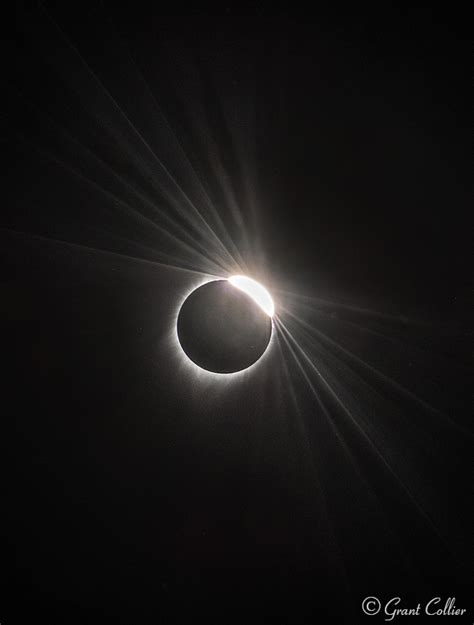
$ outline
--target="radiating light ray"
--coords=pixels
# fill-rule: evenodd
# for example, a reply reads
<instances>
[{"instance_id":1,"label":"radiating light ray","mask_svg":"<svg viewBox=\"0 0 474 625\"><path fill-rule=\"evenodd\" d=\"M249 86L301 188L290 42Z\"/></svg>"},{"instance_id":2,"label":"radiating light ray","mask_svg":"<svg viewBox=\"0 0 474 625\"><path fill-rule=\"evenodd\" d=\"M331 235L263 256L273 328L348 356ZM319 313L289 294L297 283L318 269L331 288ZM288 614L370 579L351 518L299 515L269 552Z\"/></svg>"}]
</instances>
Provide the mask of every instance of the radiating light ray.
<instances>
[{"instance_id":1,"label":"radiating light ray","mask_svg":"<svg viewBox=\"0 0 474 625\"><path fill-rule=\"evenodd\" d=\"M54 162L91 186L107 197L115 206L123 211L128 215L133 215L138 221L151 226L161 234L170 238L178 245L187 250L193 255L201 258L215 266L216 271L220 273L224 271L224 267L219 265L216 261L204 255L184 242L155 222L135 209L108 190L103 188L100 184L90 179L77 169L63 162L47 150L32 143L26 138L21 136L22 140L31 145L37 150Z\"/></svg>"},{"instance_id":2,"label":"radiating light ray","mask_svg":"<svg viewBox=\"0 0 474 625\"><path fill-rule=\"evenodd\" d=\"M9 235L22 237L40 241L51 244L87 252L91 252L127 260L164 268L198 275L205 278L206 282L213 279L219 279L217 275L197 270L182 266L166 263L145 258L128 255L105 249L45 236L34 233L26 232L0 227L0 232L5 232Z\"/></svg>"},{"instance_id":3,"label":"radiating light ray","mask_svg":"<svg viewBox=\"0 0 474 625\"><path fill-rule=\"evenodd\" d=\"M202 243L178 225L168 213L160 208L137 188L130 184L123 176L119 176L112 167L95 154L86 146L79 141L64 128L55 122L48 114L31 102L23 98L23 100L37 112L47 119L50 124L76 146L86 153L87 157L94 161L96 165L106 170L108 174L112 176L115 181L137 197L154 211L159 213L160 218L166 221L170 225L181 230L181 236L189 240L193 245L197 245L207 252L210 247ZM81 174L89 180L83 173L62 161L52 153L42 148L31 142L31 145L38 150L43 150L48 157L62 167L64 167L76 175ZM154 221L156 227L160 228L162 233L179 241L173 233ZM228 266L228 260L224 260L217 255L222 269ZM105 192L110 191L103 186L91 180L91 182L96 184ZM30 140L22 137L22 141L30 142ZM235 263L230 266L236 266Z\"/></svg>"},{"instance_id":4,"label":"radiating light ray","mask_svg":"<svg viewBox=\"0 0 474 625\"><path fill-rule=\"evenodd\" d=\"M392 335L359 322L338 317L334 317L332 313L312 306L303 305L302 308L310 311L314 315L321 315L326 321L337 325L355 329L362 333L365 333L391 343L405 350L409 350L414 354L418 353L424 357L428 355L431 359L435 356L437 359L448 362L450 367L454 367L461 370L465 370L469 367L461 362L454 360L448 355L437 352L433 354L432 350L418 344L415 345L402 338L398 335ZM290 308L285 309L290 313L292 309L296 309L299 307L294 305ZM434 323L432 329L438 329ZM423 327L430 327L427 322Z\"/></svg>"},{"instance_id":5,"label":"radiating light ray","mask_svg":"<svg viewBox=\"0 0 474 625\"><path fill-rule=\"evenodd\" d=\"M301 336L311 353L317 353L319 356L319 369L328 382L332 384L335 389L338 385L337 380L341 380L341 386L338 390L339 393L344 393L348 398L349 402L352 401L351 395L352 391L358 395L364 394L371 413L382 413L389 407L392 414L395 419L400 418L400 410L392 400L390 400L371 384L350 365L343 360L335 353L327 348L324 343L310 335L306 330L299 327ZM416 428L418 424L413 423L411 420L405 424L412 430ZM366 421L368 427L372 430L374 423L373 421ZM361 420L360 413L356 417ZM420 428L424 431L424 427Z\"/></svg>"},{"instance_id":6,"label":"radiating light ray","mask_svg":"<svg viewBox=\"0 0 474 625\"><path fill-rule=\"evenodd\" d=\"M321 373L318 367L307 353L299 344L285 325L280 321L279 326L293 344L309 367L314 374L331 396L368 445L372 451L395 481L403 491L411 503L437 536L452 554L452 551L442 535L430 517L424 510L416 500L409 489L395 471L374 442L362 426L353 415L352 412L340 398L333 388Z\"/></svg>"},{"instance_id":7,"label":"radiating light ray","mask_svg":"<svg viewBox=\"0 0 474 625\"><path fill-rule=\"evenodd\" d=\"M387 313L367 308L363 308L352 304L344 303L339 301L326 299L319 297L311 296L293 292L281 288L275 291L290 299L295 307L298 306L306 307L319 312L321 306L327 306L346 310L371 317L374 317L402 324L418 326L429 326L434 325L423 319L416 319L402 315L391 315Z\"/></svg>"},{"instance_id":8,"label":"radiating light ray","mask_svg":"<svg viewBox=\"0 0 474 625\"><path fill-rule=\"evenodd\" d=\"M457 430L464 435L473 438L473 434L455 422L445 413L434 407L414 393L406 388L389 376L383 373L340 344L312 325L301 319L290 311L286 311L298 323L310 333L317 335L320 339L348 357L351 361L355 362L385 384L392 387L401 395L407 398L417 404L427 412L440 418L448 425ZM372 391L378 394L369 384Z\"/></svg>"},{"instance_id":9,"label":"radiating light ray","mask_svg":"<svg viewBox=\"0 0 474 625\"><path fill-rule=\"evenodd\" d=\"M360 476L364 477L355 458L330 413L324 404L321 397L304 366L303 362L287 336L291 336L285 325L279 320L275 320L280 331L280 336L284 341L298 368L322 412L347 456ZM368 485L372 493L373 491L372 486ZM285 361L285 366L287 366Z\"/></svg>"},{"instance_id":10,"label":"radiating light ray","mask_svg":"<svg viewBox=\"0 0 474 625\"><path fill-rule=\"evenodd\" d=\"M340 573L345 585L348 595L350 588L349 576L344 561L340 544L336 534L329 510L327 493L322 480L319 478L320 470L316 463L315 457L315 453L308 436L305 423L300 410L298 400L289 371L287 363L279 342L280 337L284 340L296 363L300 366L300 362L293 349L282 332L275 332L275 339L280 357L281 362L285 375L286 387L290 389L290 393L297 417L296 421L299 429L300 438L303 443L304 452L311 469L311 474L321 499L322 510L325 521L326 529L331 547L331 553L335 553L339 568ZM309 382L311 387L319 403L319 399L311 383ZM275 318L276 327L280 326L279 320ZM325 413L327 412L321 401L321 406Z\"/></svg>"},{"instance_id":11,"label":"radiating light ray","mask_svg":"<svg viewBox=\"0 0 474 625\"><path fill-rule=\"evenodd\" d=\"M159 166L160 170L179 192L189 208L198 219L201 224L215 240L222 249L223 247L232 259L232 257L217 235L201 214L190 198L158 156L156 154L141 133L135 126L127 114L126 114L95 72L92 69L75 45L71 41L65 32L49 14L45 11L49 19L61 36L69 48L80 62L85 69L87 73L99 87L127 125L145 148L147 152ZM169 201L173 203L176 209L184 220L189 220L189 212L182 209L175 201L173 197L168 195ZM115 132L115 136L117 140L124 139ZM140 160L141 165L147 168L145 162ZM160 188L160 192L164 193L164 188ZM235 258L231 264L236 265ZM95 109L92 113L97 116ZM150 181L154 183L153 176ZM109 129L113 130L109 123Z\"/></svg>"},{"instance_id":12,"label":"radiating light ray","mask_svg":"<svg viewBox=\"0 0 474 625\"><path fill-rule=\"evenodd\" d=\"M243 241L246 251L250 249L250 240L246 225L246 221L242 212L233 187L231 177L225 175L219 180L228 200L229 206L234 215L234 218L243 237ZM219 110L222 114L221 116L222 126L226 134L231 137L232 146L235 153L236 147L236 137L232 127L226 114L230 107L223 106L223 95L222 91L215 89L212 84L215 95L220 104ZM241 170L245 165L246 159L244 158L242 162L238 161L238 166ZM222 159L221 166L222 168Z\"/></svg>"},{"instance_id":13,"label":"radiating light ray","mask_svg":"<svg viewBox=\"0 0 474 625\"><path fill-rule=\"evenodd\" d=\"M110 19L107 15L106 18L113 27L116 35L119 39L136 71L142 82L156 110L178 149L183 160L188 166L190 175L199 186L201 192L204 196L209 210L211 211L212 217L230 243L232 249L232 253L236 255L238 261L244 269L246 264L234 242L220 215L203 184L197 172L173 129L162 110L144 75L126 43L118 34Z\"/></svg>"},{"instance_id":14,"label":"radiating light ray","mask_svg":"<svg viewBox=\"0 0 474 625\"><path fill-rule=\"evenodd\" d=\"M206 122L207 116L199 102L192 102L196 105L189 112L192 114L193 126L200 140L205 147L205 151L208 156L208 160L214 180L218 182L225 197L225 205L235 225L236 225L246 244L245 250L249 249L248 244L248 235L246 227L246 223L233 189L227 172L220 154L220 146L213 138L213 130L217 123L215 119L212 127ZM186 60L186 78L192 81L192 86L195 92L199 93L207 88L206 94L208 95L209 88L209 84L204 84L204 80L202 75L196 67L191 58L187 57ZM183 54L182 49L179 54ZM248 269L246 266L246 273Z\"/></svg>"},{"instance_id":15,"label":"radiating light ray","mask_svg":"<svg viewBox=\"0 0 474 625\"><path fill-rule=\"evenodd\" d=\"M406 565L410 569L415 569L414 564L404 546L401 538L393 527L381 501L374 488L363 472L355 456L348 445L335 421L324 404L314 384L305 369L303 363L280 327L281 323L277 318L276 323L280 331L276 335L281 337L285 343L306 383L317 402L325 419L343 450L346 457L359 479L366 489L368 495L377 511L383 518L386 528L391 533L399 548ZM282 359L284 368L287 373L287 385L289 386L296 410L298 411L298 401L288 371L288 366L285 359L282 354ZM347 587L350 588L349 580L343 558L341 553L340 557L346 581ZM307 443L309 443L306 436Z\"/></svg>"}]
</instances>

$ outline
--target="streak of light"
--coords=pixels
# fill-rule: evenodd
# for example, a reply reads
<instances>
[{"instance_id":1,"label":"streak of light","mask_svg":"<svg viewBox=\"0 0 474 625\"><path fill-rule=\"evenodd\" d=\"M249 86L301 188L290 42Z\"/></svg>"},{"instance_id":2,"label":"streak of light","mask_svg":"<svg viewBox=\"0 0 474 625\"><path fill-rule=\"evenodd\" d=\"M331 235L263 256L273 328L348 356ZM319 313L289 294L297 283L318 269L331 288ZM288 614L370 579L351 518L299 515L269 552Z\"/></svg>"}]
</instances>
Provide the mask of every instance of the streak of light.
<instances>
[{"instance_id":1,"label":"streak of light","mask_svg":"<svg viewBox=\"0 0 474 625\"><path fill-rule=\"evenodd\" d=\"M206 281L218 278L214 274L199 271L182 266L166 263L144 258L123 254L109 250L63 240L32 233L24 232L7 228L0 228L0 232L8 233L8 235L24 237L46 243L70 248L109 256L155 266L202 276L207 276Z\"/></svg>"},{"instance_id":2,"label":"streak of light","mask_svg":"<svg viewBox=\"0 0 474 625\"><path fill-rule=\"evenodd\" d=\"M87 183L107 197L115 206L123 211L128 215L133 215L137 221L150 226L161 234L172 239L174 243L189 251L193 255L197 256L214 265L217 271L222 272L225 268L218 263L181 240L151 219L140 212L108 190L103 187L98 183L84 175L81 171L63 162L50 152L33 144L30 144L36 149L45 156L80 179ZM28 139L21 137L25 142L30 143Z\"/></svg>"},{"instance_id":3,"label":"streak of light","mask_svg":"<svg viewBox=\"0 0 474 625\"><path fill-rule=\"evenodd\" d=\"M276 319L276 324L279 330L277 334L277 339L282 338L292 357L322 412L328 424L342 448L351 466L364 486L377 509L384 519L386 526L393 535L397 543L403 558L409 568L413 568L413 564L398 534L393 529L387 514L377 494L372 485L364 474L355 456L348 445L322 399L293 346L285 335L282 322ZM298 401L288 369L288 365L280 348L280 350L283 366L286 373L286 384L290 389L290 393L298 415L298 421L303 423L299 426L302 431L303 437L309 449L308 453L312 454L303 420L302 421L298 405ZM351 587L349 581L341 554L340 556L347 587ZM317 473L317 468L313 463L313 468Z\"/></svg>"},{"instance_id":4,"label":"streak of light","mask_svg":"<svg viewBox=\"0 0 474 625\"><path fill-rule=\"evenodd\" d=\"M109 17L107 16L110 24L114 29L116 36L120 38L120 43L126 50L127 55L133 65L145 88L162 122L168 131L169 135L177 147L182 158L188 167L190 176L195 180L206 200L207 205L212 214L213 218L228 241L232 249L232 254L235 254L240 264L245 268L245 262L240 253L213 202L203 184L195 168L191 162L176 134L171 126L143 74L132 54L127 44L121 39L116 30Z\"/></svg>"},{"instance_id":5,"label":"streak of light","mask_svg":"<svg viewBox=\"0 0 474 625\"><path fill-rule=\"evenodd\" d=\"M349 350L344 347L339 343L328 336L309 323L303 320L287 309L286 311L289 315L306 330L306 335L311 334L317 335L321 340L346 356L353 362L358 364L384 383L394 388L401 395L416 403L429 413L438 416L446 422L452 427L471 438L473 437L472 433L457 424L446 414L432 406L427 402L411 391L407 389L392 378L383 373ZM372 387L369 388L376 392Z\"/></svg>"},{"instance_id":6,"label":"streak of light","mask_svg":"<svg viewBox=\"0 0 474 625\"><path fill-rule=\"evenodd\" d=\"M301 346L286 326L278 318L277 322L280 330L294 346L296 351L300 354L304 362L308 365L309 369L317 378L342 411L353 425L388 472L403 491L411 503L441 541L446 545L446 542L434 523L416 500L409 489L395 471L374 442L354 416L352 412L341 399L333 388L322 374L313 360ZM311 388L316 399L320 403L318 396L311 384Z\"/></svg>"},{"instance_id":7,"label":"streak of light","mask_svg":"<svg viewBox=\"0 0 474 625\"><path fill-rule=\"evenodd\" d=\"M186 192L180 185L173 175L154 151L148 142L119 104L98 76L92 69L83 56L64 31L50 15L46 12L49 19L61 36L69 48L82 65L86 72L99 87L113 107L145 148L146 152L152 157L167 180L172 183L183 199L188 208L192 211L197 220L193 225L199 229L198 222L222 250L223 250L232 258L232 256ZM187 221L190 219L189 212L169 194L167 194L169 201L173 204L176 211L180 214L181 218ZM113 132L116 139L123 142L123 136L114 132L109 122L108 130ZM147 169L146 165L143 161L139 159L141 165ZM155 177L151 175L151 182L155 185ZM159 188L160 193L165 193L164 188ZM234 266L238 266L238 263L233 259ZM97 111L92 112L97 116Z\"/></svg>"}]
</instances>

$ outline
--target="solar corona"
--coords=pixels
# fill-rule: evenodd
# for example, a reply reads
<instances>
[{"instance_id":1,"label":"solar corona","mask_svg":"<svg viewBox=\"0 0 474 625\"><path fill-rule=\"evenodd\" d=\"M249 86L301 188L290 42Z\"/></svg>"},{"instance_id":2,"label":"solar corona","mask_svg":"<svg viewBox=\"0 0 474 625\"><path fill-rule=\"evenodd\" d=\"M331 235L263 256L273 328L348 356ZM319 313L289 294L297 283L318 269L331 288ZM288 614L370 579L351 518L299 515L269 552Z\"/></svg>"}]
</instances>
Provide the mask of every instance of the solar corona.
<instances>
[{"instance_id":1,"label":"solar corona","mask_svg":"<svg viewBox=\"0 0 474 625\"><path fill-rule=\"evenodd\" d=\"M177 319L177 334L180 346L188 358L200 368L215 373L230 374L245 370L258 361L268 348L272 333L272 319L275 309L273 300L266 288L253 279L242 275L234 275L227 279L219 279L207 282L192 291L180 308Z\"/></svg>"}]
</instances>

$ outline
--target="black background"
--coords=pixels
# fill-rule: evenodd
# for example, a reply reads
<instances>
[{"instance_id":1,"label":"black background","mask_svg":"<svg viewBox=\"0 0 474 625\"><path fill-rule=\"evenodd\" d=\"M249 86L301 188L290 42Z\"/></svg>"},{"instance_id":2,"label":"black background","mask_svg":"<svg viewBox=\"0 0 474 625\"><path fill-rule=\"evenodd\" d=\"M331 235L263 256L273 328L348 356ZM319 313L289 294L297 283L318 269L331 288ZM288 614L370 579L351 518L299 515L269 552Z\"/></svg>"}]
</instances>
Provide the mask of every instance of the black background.
<instances>
[{"instance_id":1,"label":"black background","mask_svg":"<svg viewBox=\"0 0 474 625\"><path fill-rule=\"evenodd\" d=\"M302 13L258 7L247 13L232 5L168 14L136 4L47 5L18 6L2 22L5 97L2 124L5 181L1 231L4 382L2 433L4 468L1 623L194 623L204 616L208 622L271 623L366 622L359 605L365 596L401 597L406 608L435 596L456 597L458 606L469 608L471 504L470 361L468 110L468 45L463 16L422 7ZM214 271L125 210L99 186L163 226L164 220L120 184L124 179L171 215L169 178L149 175L157 165L149 149L140 152L125 119L97 86L99 79L171 173L187 189L187 170L169 132L178 140L250 267L267 278L278 303L288 308L410 392L410 396L362 364L329 357L301 331L295 337L330 374L351 415L306 371L316 395L283 340L250 376L229 384L195 378L182 364L168 338L177 306L202 272ZM197 274L156 265L174 259ZM91 153L110 165L118 180L99 166ZM188 227L184 218L176 227L178 236ZM232 196L244 222L232 211Z\"/></svg>"}]
</instances>

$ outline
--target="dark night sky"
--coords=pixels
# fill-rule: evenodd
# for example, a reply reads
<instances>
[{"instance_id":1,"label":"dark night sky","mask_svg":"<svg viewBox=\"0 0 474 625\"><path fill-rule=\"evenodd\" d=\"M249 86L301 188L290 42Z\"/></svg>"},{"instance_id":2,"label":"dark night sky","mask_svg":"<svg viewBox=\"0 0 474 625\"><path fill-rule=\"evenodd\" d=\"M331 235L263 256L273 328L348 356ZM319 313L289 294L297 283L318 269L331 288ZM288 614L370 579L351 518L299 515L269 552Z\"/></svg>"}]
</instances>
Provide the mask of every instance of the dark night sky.
<instances>
[{"instance_id":1,"label":"dark night sky","mask_svg":"<svg viewBox=\"0 0 474 625\"><path fill-rule=\"evenodd\" d=\"M403 597L406 608L433 596L456 597L458 606L467 608L472 572L472 483L470 234L467 215L472 194L469 168L468 43L463 16L424 8L321 13L269 12L262 6L247 14L231 6L167 16L138 4L19 5L4 19L2 143L6 161L1 227L3 351L6 368L2 417L3 475L1 623L195 623L202 614L208 622L290 624L367 622L359 607L364 596ZM209 204L215 205L222 227L255 274L264 276L281 309L281 319L336 392L332 394L307 362L295 358L283 337L260 366L234 384L192 377L169 338L177 306L202 273L213 273L218 252L192 211Z\"/></svg>"}]
</instances>

